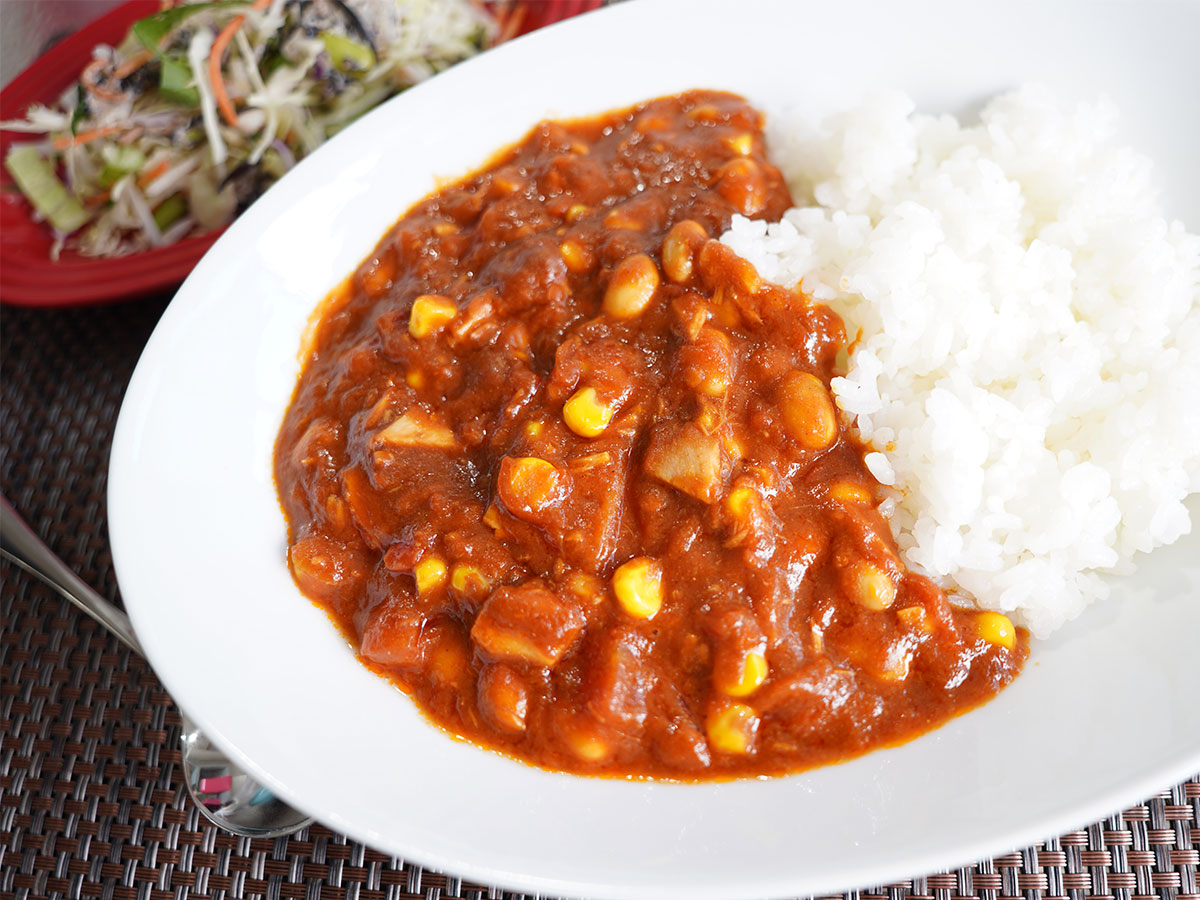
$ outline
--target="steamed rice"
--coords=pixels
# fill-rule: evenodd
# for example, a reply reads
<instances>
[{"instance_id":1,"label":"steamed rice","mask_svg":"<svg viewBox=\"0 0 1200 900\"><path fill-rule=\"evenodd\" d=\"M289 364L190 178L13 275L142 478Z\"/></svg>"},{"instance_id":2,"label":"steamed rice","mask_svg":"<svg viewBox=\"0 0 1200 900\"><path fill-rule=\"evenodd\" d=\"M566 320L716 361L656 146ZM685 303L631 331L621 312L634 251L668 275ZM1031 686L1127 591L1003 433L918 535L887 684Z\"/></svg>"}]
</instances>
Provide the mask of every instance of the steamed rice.
<instances>
[{"instance_id":1,"label":"steamed rice","mask_svg":"<svg viewBox=\"0 0 1200 900\"><path fill-rule=\"evenodd\" d=\"M913 103L901 94L882 95L831 121L813 138L775 135L776 156L802 204L774 225L737 218L723 240L755 264L765 278L804 290L841 313L853 342L846 376L832 382L837 402L873 449L865 461L879 481L894 488L885 506L905 561L952 591L971 595L982 607L1008 613L1043 637L1109 591L1104 575L1131 571L1133 554L1174 541L1191 529L1184 498L1200 486L1200 237L1163 218L1147 159L1115 143L1116 111L1105 101L1063 110L1041 89L1031 87L997 98L984 109L977 125L962 127L952 117L913 115Z\"/></svg>"}]
</instances>

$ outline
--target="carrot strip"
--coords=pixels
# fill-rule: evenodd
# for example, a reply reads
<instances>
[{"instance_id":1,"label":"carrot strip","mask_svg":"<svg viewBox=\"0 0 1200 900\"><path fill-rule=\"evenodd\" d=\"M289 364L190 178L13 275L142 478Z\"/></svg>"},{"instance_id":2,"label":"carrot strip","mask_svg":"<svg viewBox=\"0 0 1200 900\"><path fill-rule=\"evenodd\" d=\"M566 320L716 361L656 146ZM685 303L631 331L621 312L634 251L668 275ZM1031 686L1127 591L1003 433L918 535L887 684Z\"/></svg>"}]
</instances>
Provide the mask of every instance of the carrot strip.
<instances>
[{"instance_id":1,"label":"carrot strip","mask_svg":"<svg viewBox=\"0 0 1200 900\"><path fill-rule=\"evenodd\" d=\"M128 76L154 58L154 54L149 50L144 50L128 59L115 69L112 76L117 79L122 79Z\"/></svg>"},{"instance_id":2,"label":"carrot strip","mask_svg":"<svg viewBox=\"0 0 1200 900\"><path fill-rule=\"evenodd\" d=\"M119 100L123 95L119 92L115 92L102 87L98 84L97 76L107 63L101 59L96 59L85 68L80 77L80 82L87 91L105 100Z\"/></svg>"},{"instance_id":3,"label":"carrot strip","mask_svg":"<svg viewBox=\"0 0 1200 900\"><path fill-rule=\"evenodd\" d=\"M88 131L82 132L73 136L66 136L55 139L52 144L54 150L61 151L71 147L85 144L95 140L110 136L121 131L117 126L104 126Z\"/></svg>"},{"instance_id":4,"label":"carrot strip","mask_svg":"<svg viewBox=\"0 0 1200 900\"><path fill-rule=\"evenodd\" d=\"M111 190L106 190L98 194L88 196L83 200L85 206L93 207L101 205L109 201L111 197Z\"/></svg>"},{"instance_id":5,"label":"carrot strip","mask_svg":"<svg viewBox=\"0 0 1200 900\"><path fill-rule=\"evenodd\" d=\"M234 17L219 33L212 46L209 61L209 75L215 101L226 123L231 127L237 127L237 114L228 95L221 72L221 67L224 53L229 43L246 18L240 15ZM257 10L265 9L272 0L255 0L251 8Z\"/></svg>"},{"instance_id":6,"label":"carrot strip","mask_svg":"<svg viewBox=\"0 0 1200 900\"><path fill-rule=\"evenodd\" d=\"M164 158L155 166L141 174L136 181L137 185L140 189L144 188L150 183L166 172L170 167L170 161Z\"/></svg>"}]
</instances>

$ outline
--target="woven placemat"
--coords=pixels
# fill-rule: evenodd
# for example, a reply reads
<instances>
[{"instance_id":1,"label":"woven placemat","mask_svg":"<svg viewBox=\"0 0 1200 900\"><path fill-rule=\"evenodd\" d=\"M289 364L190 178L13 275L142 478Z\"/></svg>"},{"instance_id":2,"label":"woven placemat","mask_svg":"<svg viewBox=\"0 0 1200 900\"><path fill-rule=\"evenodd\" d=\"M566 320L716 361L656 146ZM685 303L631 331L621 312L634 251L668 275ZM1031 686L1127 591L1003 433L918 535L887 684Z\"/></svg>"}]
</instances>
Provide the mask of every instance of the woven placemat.
<instances>
[{"instance_id":1,"label":"woven placemat","mask_svg":"<svg viewBox=\"0 0 1200 900\"><path fill-rule=\"evenodd\" d=\"M0 896L130 898L356 898L510 900L526 895L473 884L380 854L319 825L274 841L238 839L213 828L189 802L179 773L178 711L149 667L39 582L0 560L4 625L0 678ZM119 602L107 541L105 490L109 449L119 404L137 357L167 301L163 297L133 303L71 310L1 310L0 323L0 486L13 504L66 562L109 598ZM1095 825L1024 850L953 871L848 893L850 900L1071 898L1199 900L1200 776Z\"/></svg>"}]
</instances>

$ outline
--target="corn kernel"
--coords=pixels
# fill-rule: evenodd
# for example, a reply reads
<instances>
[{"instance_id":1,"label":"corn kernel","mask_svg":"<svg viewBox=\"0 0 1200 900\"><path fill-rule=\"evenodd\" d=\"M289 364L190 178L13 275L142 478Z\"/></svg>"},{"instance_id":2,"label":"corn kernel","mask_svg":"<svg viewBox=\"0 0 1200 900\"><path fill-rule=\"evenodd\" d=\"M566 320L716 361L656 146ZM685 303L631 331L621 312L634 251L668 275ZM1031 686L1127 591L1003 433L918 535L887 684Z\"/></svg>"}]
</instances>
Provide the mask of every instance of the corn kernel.
<instances>
[{"instance_id":1,"label":"corn kernel","mask_svg":"<svg viewBox=\"0 0 1200 900\"><path fill-rule=\"evenodd\" d=\"M714 122L720 118L720 112L716 106L709 104L703 104L694 107L686 113L687 118L695 121Z\"/></svg>"},{"instance_id":2,"label":"corn kernel","mask_svg":"<svg viewBox=\"0 0 1200 900\"><path fill-rule=\"evenodd\" d=\"M512 512L539 510L548 504L554 495L560 480L560 473L551 463L536 457L517 458L507 457L501 462L498 485L501 497Z\"/></svg>"},{"instance_id":3,"label":"corn kernel","mask_svg":"<svg viewBox=\"0 0 1200 900\"><path fill-rule=\"evenodd\" d=\"M731 138L727 139L726 143L735 154L742 156L749 156L753 149L753 136L747 132L743 132Z\"/></svg>"},{"instance_id":4,"label":"corn kernel","mask_svg":"<svg viewBox=\"0 0 1200 900\"><path fill-rule=\"evenodd\" d=\"M577 203L570 206L567 211L566 216L566 222L573 223L588 213L591 209L586 205Z\"/></svg>"},{"instance_id":5,"label":"corn kernel","mask_svg":"<svg viewBox=\"0 0 1200 900\"><path fill-rule=\"evenodd\" d=\"M470 595L484 592L490 587L491 581L483 572L474 566L467 564L454 565L451 571L450 580L451 587L459 594Z\"/></svg>"},{"instance_id":6,"label":"corn kernel","mask_svg":"<svg viewBox=\"0 0 1200 900\"><path fill-rule=\"evenodd\" d=\"M604 312L616 319L632 318L642 313L650 303L660 283L659 271L653 261L645 254L639 253L626 258L616 268L608 284L603 300Z\"/></svg>"},{"instance_id":7,"label":"corn kernel","mask_svg":"<svg viewBox=\"0 0 1200 900\"><path fill-rule=\"evenodd\" d=\"M578 274L584 273L590 270L593 260L591 253L580 243L572 239L568 239L561 244L559 248L561 256L569 271Z\"/></svg>"},{"instance_id":8,"label":"corn kernel","mask_svg":"<svg viewBox=\"0 0 1200 900\"><path fill-rule=\"evenodd\" d=\"M459 232L460 228L457 224L450 222L441 222L434 224L432 231L439 236L447 236Z\"/></svg>"},{"instance_id":9,"label":"corn kernel","mask_svg":"<svg viewBox=\"0 0 1200 900\"><path fill-rule=\"evenodd\" d=\"M829 495L833 500L847 504L869 504L872 498L870 491L863 485L852 482L837 482L830 488Z\"/></svg>"},{"instance_id":10,"label":"corn kernel","mask_svg":"<svg viewBox=\"0 0 1200 900\"><path fill-rule=\"evenodd\" d=\"M410 313L409 332L415 338L423 338L441 329L457 315L457 306L448 298L437 295L420 295L414 302Z\"/></svg>"},{"instance_id":11,"label":"corn kernel","mask_svg":"<svg viewBox=\"0 0 1200 900\"><path fill-rule=\"evenodd\" d=\"M852 565L848 571L848 589L853 599L866 608L875 611L886 609L894 603L897 593L897 585L890 575L884 570L869 562L863 560Z\"/></svg>"},{"instance_id":12,"label":"corn kernel","mask_svg":"<svg viewBox=\"0 0 1200 900\"><path fill-rule=\"evenodd\" d=\"M658 563L645 557L639 557L626 562L615 571L612 578L612 584L618 603L627 614L637 619L651 619L660 611L663 600L662 573L661 567Z\"/></svg>"},{"instance_id":13,"label":"corn kernel","mask_svg":"<svg viewBox=\"0 0 1200 900\"><path fill-rule=\"evenodd\" d=\"M589 438L597 437L605 431L614 415L616 409L600 401L594 388L586 387L575 392L564 404L562 410L563 419L569 428L578 435Z\"/></svg>"},{"instance_id":14,"label":"corn kernel","mask_svg":"<svg viewBox=\"0 0 1200 900\"><path fill-rule=\"evenodd\" d=\"M768 665L764 654L760 651L754 650L747 654L743 661L739 678L735 681L719 685L720 689L727 695L735 697L744 697L750 695L761 686L766 679L768 672Z\"/></svg>"},{"instance_id":15,"label":"corn kernel","mask_svg":"<svg viewBox=\"0 0 1200 900\"><path fill-rule=\"evenodd\" d=\"M414 369L405 375L405 381L413 390L419 390L425 386L425 378L424 373L419 370Z\"/></svg>"},{"instance_id":16,"label":"corn kernel","mask_svg":"<svg viewBox=\"0 0 1200 900\"><path fill-rule=\"evenodd\" d=\"M837 436L838 424L831 396L820 379L808 372L793 371L784 378L780 387L778 399L782 409L784 425L795 440L804 448L810 450L823 450L832 444Z\"/></svg>"},{"instance_id":17,"label":"corn kernel","mask_svg":"<svg viewBox=\"0 0 1200 900\"><path fill-rule=\"evenodd\" d=\"M750 514L751 505L757 496L757 492L751 487L739 487L730 492L726 500L727 509L736 519L744 519Z\"/></svg>"},{"instance_id":18,"label":"corn kernel","mask_svg":"<svg viewBox=\"0 0 1200 900\"><path fill-rule=\"evenodd\" d=\"M430 556L421 560L414 569L414 573L418 594L425 594L439 587L445 583L447 575L447 566L439 557Z\"/></svg>"},{"instance_id":19,"label":"corn kernel","mask_svg":"<svg viewBox=\"0 0 1200 900\"><path fill-rule=\"evenodd\" d=\"M543 433L545 425L543 421L539 420L531 420L525 424L524 431L527 437L532 438L537 438Z\"/></svg>"},{"instance_id":20,"label":"corn kernel","mask_svg":"<svg viewBox=\"0 0 1200 900\"><path fill-rule=\"evenodd\" d=\"M897 618L906 628L926 634L932 634L934 630L934 624L924 607L915 606L901 609L896 611Z\"/></svg>"},{"instance_id":21,"label":"corn kernel","mask_svg":"<svg viewBox=\"0 0 1200 900\"><path fill-rule=\"evenodd\" d=\"M708 715L706 721L706 731L710 745L717 751L733 754L746 754L752 750L759 722L758 717L750 706L740 703L731 703L716 707Z\"/></svg>"},{"instance_id":22,"label":"corn kernel","mask_svg":"<svg viewBox=\"0 0 1200 900\"><path fill-rule=\"evenodd\" d=\"M1016 647L1016 630L1011 620L1003 614L994 612L981 612L976 619L976 623L980 636L987 642L1012 650Z\"/></svg>"}]
</instances>

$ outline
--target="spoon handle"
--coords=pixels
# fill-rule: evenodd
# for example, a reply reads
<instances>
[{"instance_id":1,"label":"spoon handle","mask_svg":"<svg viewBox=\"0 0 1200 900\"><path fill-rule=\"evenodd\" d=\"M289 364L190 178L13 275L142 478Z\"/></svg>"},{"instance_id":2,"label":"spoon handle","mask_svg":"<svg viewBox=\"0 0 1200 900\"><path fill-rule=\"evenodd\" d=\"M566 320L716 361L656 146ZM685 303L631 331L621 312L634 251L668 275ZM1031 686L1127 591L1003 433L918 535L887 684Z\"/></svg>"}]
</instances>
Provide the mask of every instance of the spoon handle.
<instances>
[{"instance_id":1,"label":"spoon handle","mask_svg":"<svg viewBox=\"0 0 1200 900\"><path fill-rule=\"evenodd\" d=\"M138 655L145 656L127 615L91 588L70 569L30 528L5 498L0 497L0 554L18 566L41 580L106 628Z\"/></svg>"}]
</instances>

